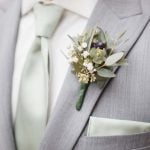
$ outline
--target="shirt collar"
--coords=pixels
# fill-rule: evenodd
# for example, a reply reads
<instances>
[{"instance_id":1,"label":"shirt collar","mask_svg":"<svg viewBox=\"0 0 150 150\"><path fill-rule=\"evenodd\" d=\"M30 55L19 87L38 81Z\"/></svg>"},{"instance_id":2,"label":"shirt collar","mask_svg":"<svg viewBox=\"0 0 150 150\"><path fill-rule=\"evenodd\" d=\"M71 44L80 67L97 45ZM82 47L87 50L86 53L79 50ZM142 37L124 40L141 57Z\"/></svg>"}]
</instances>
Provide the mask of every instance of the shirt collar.
<instances>
[{"instance_id":1,"label":"shirt collar","mask_svg":"<svg viewBox=\"0 0 150 150\"><path fill-rule=\"evenodd\" d=\"M89 18L96 4L97 0L54 0L54 3L61 6L66 9L71 11L84 17Z\"/></svg>"},{"instance_id":2,"label":"shirt collar","mask_svg":"<svg viewBox=\"0 0 150 150\"><path fill-rule=\"evenodd\" d=\"M89 18L96 4L96 2L99 0L54 0L51 2L62 7L68 10L80 15L84 17ZM38 0L23 0L22 3L22 16L25 15L32 10L33 6Z\"/></svg>"}]
</instances>

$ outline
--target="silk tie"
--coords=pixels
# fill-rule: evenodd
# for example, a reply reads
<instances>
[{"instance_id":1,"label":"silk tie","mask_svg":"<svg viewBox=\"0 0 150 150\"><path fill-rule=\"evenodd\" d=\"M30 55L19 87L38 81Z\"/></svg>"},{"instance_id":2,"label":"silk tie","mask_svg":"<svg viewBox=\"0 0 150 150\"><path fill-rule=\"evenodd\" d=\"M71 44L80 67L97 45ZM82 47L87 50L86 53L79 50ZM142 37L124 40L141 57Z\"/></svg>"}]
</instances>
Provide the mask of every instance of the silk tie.
<instances>
[{"instance_id":1,"label":"silk tie","mask_svg":"<svg viewBox=\"0 0 150 150\"><path fill-rule=\"evenodd\" d=\"M48 112L48 95L49 87L48 89L49 73L48 66L49 62L48 58L49 54L48 45L48 40L52 35L56 27L60 20L62 15L63 9L53 4L49 5L45 5L38 2L34 7L33 12L34 10L36 29L36 36L32 46L26 60L22 74L20 86L19 96L16 116L15 127L15 136L16 140L17 150L38 150L39 145L47 122Z\"/></svg>"}]
</instances>

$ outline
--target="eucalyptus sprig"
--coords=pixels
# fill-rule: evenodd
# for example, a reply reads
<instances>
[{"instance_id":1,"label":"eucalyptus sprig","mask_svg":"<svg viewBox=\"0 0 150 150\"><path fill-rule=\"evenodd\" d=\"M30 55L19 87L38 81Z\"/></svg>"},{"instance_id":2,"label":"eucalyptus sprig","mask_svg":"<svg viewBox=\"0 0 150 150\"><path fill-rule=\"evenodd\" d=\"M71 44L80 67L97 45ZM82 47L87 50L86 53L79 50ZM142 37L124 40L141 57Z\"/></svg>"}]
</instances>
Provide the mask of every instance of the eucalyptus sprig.
<instances>
[{"instance_id":1,"label":"eucalyptus sprig","mask_svg":"<svg viewBox=\"0 0 150 150\"><path fill-rule=\"evenodd\" d=\"M112 40L108 34L108 33L103 31L100 27L95 27L85 32L81 35L74 37L69 36L69 37L72 41L71 49L70 52L70 56L69 60L72 66L72 71L76 76L78 79L80 83L80 91L78 100L76 104L76 110L80 110L84 101L84 98L86 94L86 92L90 83L96 82L101 83L101 81L105 81L109 78L113 78L117 75L114 72L114 68L118 66L126 65L127 64L127 60L125 59L125 55L124 51L116 52L117 43L121 40L125 33L124 31L122 34L116 39L118 40Z\"/></svg>"}]
</instances>

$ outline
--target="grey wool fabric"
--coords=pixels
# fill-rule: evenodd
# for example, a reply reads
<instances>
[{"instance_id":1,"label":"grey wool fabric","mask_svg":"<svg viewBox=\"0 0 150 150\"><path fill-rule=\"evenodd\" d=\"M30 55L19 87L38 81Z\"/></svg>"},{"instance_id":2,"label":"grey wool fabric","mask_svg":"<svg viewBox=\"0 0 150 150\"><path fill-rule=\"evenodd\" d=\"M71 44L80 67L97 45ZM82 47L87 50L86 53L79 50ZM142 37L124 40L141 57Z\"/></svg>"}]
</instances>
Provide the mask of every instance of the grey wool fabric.
<instances>
[{"instance_id":1,"label":"grey wool fabric","mask_svg":"<svg viewBox=\"0 0 150 150\"><path fill-rule=\"evenodd\" d=\"M79 88L79 84L75 76L71 73L69 69L53 112L48 122L39 150L119 150L150 150L150 132L147 132L138 134L121 136L88 137L86 136L88 123L90 116L109 118L115 119L130 120L150 123L150 68L150 12L148 8L150 8L150 1L146 0L98 0L97 4L89 21L87 27L88 28L98 25L106 31L113 37L115 37L122 32L126 30L127 31L124 38L129 40L116 50L121 51L126 51L129 65L126 67L117 68L116 73L117 73L117 77L108 81L103 89L100 89L97 84L91 84L88 90L85 98L85 102L81 110L82 111L76 111L75 106ZM0 1L0 18L6 18L6 14L11 18L13 18L13 25L5 22L5 20L0 19L0 28L1 32L0 37L0 71L1 69L0 78L0 149L5 150L15 150L13 135L12 133L13 129L11 120L10 107L11 99L10 95L11 89L11 83L13 67L13 59L15 43L16 42L15 38L17 34L17 28L19 16L19 0L14 0L11 6L12 14L9 9L5 11L6 5ZM8 30L11 30L12 36L8 36ZM8 39L10 44L8 46Z\"/></svg>"},{"instance_id":2,"label":"grey wool fabric","mask_svg":"<svg viewBox=\"0 0 150 150\"><path fill-rule=\"evenodd\" d=\"M20 16L20 11L21 1L19 0L0 0L0 71L0 121L0 149L3 150L15 150L15 144L13 136L13 134L11 108L11 91L12 81L13 69L14 61L15 47L16 45L18 28Z\"/></svg>"}]
</instances>

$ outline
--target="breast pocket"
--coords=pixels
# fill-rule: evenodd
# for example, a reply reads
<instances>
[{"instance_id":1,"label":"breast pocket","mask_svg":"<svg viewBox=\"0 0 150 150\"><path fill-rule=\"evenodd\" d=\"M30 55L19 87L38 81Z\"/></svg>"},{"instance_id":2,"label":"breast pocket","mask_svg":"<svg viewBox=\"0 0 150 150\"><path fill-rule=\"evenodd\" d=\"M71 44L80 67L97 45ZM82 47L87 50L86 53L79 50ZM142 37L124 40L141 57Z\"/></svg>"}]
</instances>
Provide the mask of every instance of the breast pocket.
<instances>
[{"instance_id":1,"label":"breast pocket","mask_svg":"<svg viewBox=\"0 0 150 150\"><path fill-rule=\"evenodd\" d=\"M146 132L146 133L135 134L131 135L119 136L115 136L91 137L85 136L80 138L77 148L77 150L150 150L150 132Z\"/></svg>"}]
</instances>

